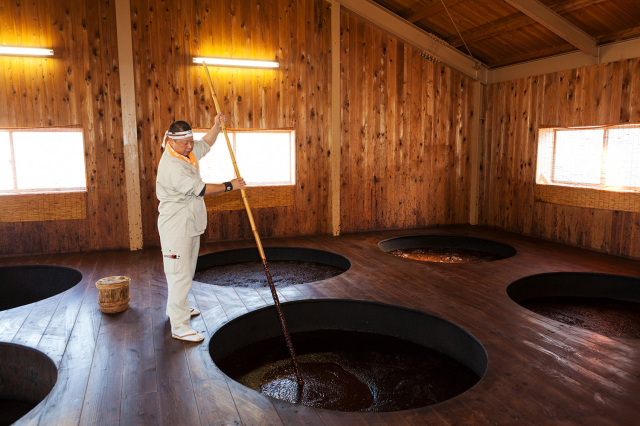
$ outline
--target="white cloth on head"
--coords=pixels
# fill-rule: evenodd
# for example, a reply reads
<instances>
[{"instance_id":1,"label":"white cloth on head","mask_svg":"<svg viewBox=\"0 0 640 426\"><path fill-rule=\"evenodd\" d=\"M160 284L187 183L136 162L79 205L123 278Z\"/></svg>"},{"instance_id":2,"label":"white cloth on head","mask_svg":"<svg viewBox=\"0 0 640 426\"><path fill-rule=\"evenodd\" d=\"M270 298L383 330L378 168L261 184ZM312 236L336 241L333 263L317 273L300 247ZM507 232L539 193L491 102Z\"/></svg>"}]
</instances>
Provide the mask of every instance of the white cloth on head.
<instances>
[{"instance_id":1,"label":"white cloth on head","mask_svg":"<svg viewBox=\"0 0 640 426\"><path fill-rule=\"evenodd\" d=\"M189 321L190 318L188 296L196 265L201 235L206 227L206 209L203 198L199 196L205 186L200 176L199 169L185 161L172 156L166 150L162 155L158 168L156 183L156 196L160 202L159 206L158 227L162 248L164 269L168 285L167 314L170 318L172 333L180 335L190 331ZM200 139L194 142L193 154L199 160L210 151L210 146Z\"/></svg>"},{"instance_id":2,"label":"white cloth on head","mask_svg":"<svg viewBox=\"0 0 640 426\"><path fill-rule=\"evenodd\" d=\"M176 132L171 132L167 130L164 135L162 143L162 148L166 148L166 142L167 136L175 140L186 139L193 137L193 131L191 130Z\"/></svg>"}]
</instances>

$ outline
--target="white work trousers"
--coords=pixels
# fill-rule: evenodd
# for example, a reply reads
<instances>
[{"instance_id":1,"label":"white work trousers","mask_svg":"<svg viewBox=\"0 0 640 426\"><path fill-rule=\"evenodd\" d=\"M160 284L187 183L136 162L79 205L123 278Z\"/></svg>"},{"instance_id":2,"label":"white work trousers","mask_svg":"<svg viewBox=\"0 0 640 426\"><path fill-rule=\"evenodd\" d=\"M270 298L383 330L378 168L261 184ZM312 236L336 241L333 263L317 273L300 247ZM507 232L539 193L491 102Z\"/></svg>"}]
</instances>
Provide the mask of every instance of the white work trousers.
<instances>
[{"instance_id":1,"label":"white work trousers","mask_svg":"<svg viewBox=\"0 0 640 426\"><path fill-rule=\"evenodd\" d=\"M168 285L168 296L166 312L170 320L172 334L181 335L190 331L190 309L188 297L196 267L200 243L200 236L190 237L161 237L161 241L164 269Z\"/></svg>"}]
</instances>

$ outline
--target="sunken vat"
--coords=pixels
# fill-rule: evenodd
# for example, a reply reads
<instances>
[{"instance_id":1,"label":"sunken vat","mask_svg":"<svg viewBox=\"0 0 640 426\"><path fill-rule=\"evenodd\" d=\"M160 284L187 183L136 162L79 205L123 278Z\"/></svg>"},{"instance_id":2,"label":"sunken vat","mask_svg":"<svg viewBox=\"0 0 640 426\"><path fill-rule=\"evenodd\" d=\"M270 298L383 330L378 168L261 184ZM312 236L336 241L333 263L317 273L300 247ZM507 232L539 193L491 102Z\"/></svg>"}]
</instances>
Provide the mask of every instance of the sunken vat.
<instances>
[{"instance_id":1,"label":"sunken vat","mask_svg":"<svg viewBox=\"0 0 640 426\"><path fill-rule=\"evenodd\" d=\"M37 350L23 346L10 343L0 343L0 414L0 424L12 424L24 416L46 398L53 388L57 380L57 369L53 361L45 354Z\"/></svg>"},{"instance_id":2,"label":"sunken vat","mask_svg":"<svg viewBox=\"0 0 640 426\"><path fill-rule=\"evenodd\" d=\"M263 247L274 285L279 288L295 284L301 284L324 280L340 274L348 270L352 264L347 258L332 252L316 249L296 247ZM199 256L194 279L199 282L224 286L259 288L268 286L263 265L257 248L251 247L215 252Z\"/></svg>"},{"instance_id":3,"label":"sunken vat","mask_svg":"<svg viewBox=\"0 0 640 426\"><path fill-rule=\"evenodd\" d=\"M528 276L514 282L508 286L507 293L512 300L531 311L565 324L578 327L607 336L640 339L640 278L607 274L578 272L557 272Z\"/></svg>"},{"instance_id":4,"label":"sunken vat","mask_svg":"<svg viewBox=\"0 0 640 426\"><path fill-rule=\"evenodd\" d=\"M374 302L338 299L324 299L289 302L281 304L288 325L304 385L299 389L275 308L270 306L243 315L222 326L210 339L210 354L215 364L228 376L246 386L271 397L292 403L339 411L389 412L424 407L455 397L475 385L486 372L488 360L484 347L473 335L452 322L425 312Z\"/></svg>"},{"instance_id":5,"label":"sunken vat","mask_svg":"<svg viewBox=\"0 0 640 426\"><path fill-rule=\"evenodd\" d=\"M474 263L487 262L505 259L513 256L517 253L514 248L506 244L484 239L466 236L439 234L424 234L395 237L378 242L378 247L385 252L399 257L426 262L443 263Z\"/></svg>"},{"instance_id":6,"label":"sunken vat","mask_svg":"<svg viewBox=\"0 0 640 426\"><path fill-rule=\"evenodd\" d=\"M82 280L82 274L76 269L58 266L40 265L18 265L16 266L0 266L0 291L2 295L0 299L0 311L9 309L43 300L63 292L77 285Z\"/></svg>"}]
</instances>

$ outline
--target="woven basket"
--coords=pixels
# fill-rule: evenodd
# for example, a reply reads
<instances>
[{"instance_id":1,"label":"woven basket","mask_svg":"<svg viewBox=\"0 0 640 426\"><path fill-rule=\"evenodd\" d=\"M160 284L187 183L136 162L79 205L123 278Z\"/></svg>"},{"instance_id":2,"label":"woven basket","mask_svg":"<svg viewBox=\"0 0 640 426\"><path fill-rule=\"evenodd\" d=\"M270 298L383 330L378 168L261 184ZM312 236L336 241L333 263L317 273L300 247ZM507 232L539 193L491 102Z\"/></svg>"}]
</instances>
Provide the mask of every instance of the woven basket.
<instances>
[{"instance_id":1,"label":"woven basket","mask_svg":"<svg viewBox=\"0 0 640 426\"><path fill-rule=\"evenodd\" d=\"M128 309L130 300L129 289L130 278L125 276L113 276L100 279L96 283L99 293L99 305L102 312L107 313L117 313Z\"/></svg>"}]
</instances>

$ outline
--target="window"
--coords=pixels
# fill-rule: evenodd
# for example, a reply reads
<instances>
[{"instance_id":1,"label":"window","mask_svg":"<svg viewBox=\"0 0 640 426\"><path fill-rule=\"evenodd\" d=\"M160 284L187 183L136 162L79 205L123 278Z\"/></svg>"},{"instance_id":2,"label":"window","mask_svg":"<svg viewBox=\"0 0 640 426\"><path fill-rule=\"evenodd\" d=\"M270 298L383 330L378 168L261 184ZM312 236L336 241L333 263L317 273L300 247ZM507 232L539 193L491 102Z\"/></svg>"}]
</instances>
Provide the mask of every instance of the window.
<instances>
[{"instance_id":1,"label":"window","mask_svg":"<svg viewBox=\"0 0 640 426\"><path fill-rule=\"evenodd\" d=\"M82 129L48 129L0 129L0 193L44 192L65 190L69 191L86 189L86 181L83 136Z\"/></svg>"},{"instance_id":2,"label":"window","mask_svg":"<svg viewBox=\"0 0 640 426\"><path fill-rule=\"evenodd\" d=\"M569 128L540 128L538 136L538 157L536 183L619 191L640 191L640 125L620 125L612 126Z\"/></svg>"},{"instance_id":3,"label":"window","mask_svg":"<svg viewBox=\"0 0 640 426\"><path fill-rule=\"evenodd\" d=\"M295 184L295 134L293 130L264 130L256 131L234 130L227 131L240 173L245 180L248 186L264 186L291 185ZM199 165L203 180L207 183L220 183L229 180L235 176L233 166L223 133L221 133L209 154L200 160ZM194 131L194 139L201 139L206 132Z\"/></svg>"}]
</instances>

